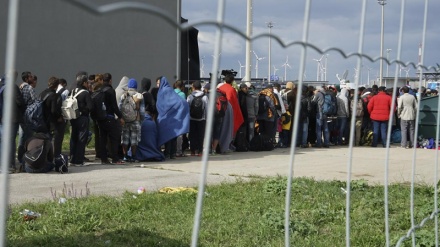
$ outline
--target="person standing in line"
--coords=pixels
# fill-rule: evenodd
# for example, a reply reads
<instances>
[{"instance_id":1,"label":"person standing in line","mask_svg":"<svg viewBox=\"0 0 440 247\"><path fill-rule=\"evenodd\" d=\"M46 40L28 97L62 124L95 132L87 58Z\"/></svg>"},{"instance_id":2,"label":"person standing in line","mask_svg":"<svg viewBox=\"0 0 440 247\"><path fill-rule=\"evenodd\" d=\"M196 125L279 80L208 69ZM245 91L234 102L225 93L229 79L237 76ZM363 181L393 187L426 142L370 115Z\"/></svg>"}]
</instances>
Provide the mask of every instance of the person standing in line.
<instances>
[{"instance_id":1,"label":"person standing in line","mask_svg":"<svg viewBox=\"0 0 440 247\"><path fill-rule=\"evenodd\" d=\"M401 148L411 148L414 144L415 122L417 111L417 101L415 96L409 94L409 88L405 85L401 90L403 94L398 99L398 115L400 119L401 131ZM407 139L408 133L410 137L410 141L408 145Z\"/></svg>"},{"instance_id":2,"label":"person standing in line","mask_svg":"<svg viewBox=\"0 0 440 247\"><path fill-rule=\"evenodd\" d=\"M89 129L89 115L93 107L91 98L90 94L88 90L88 79L87 75L79 75L76 79L76 88L69 95L74 95L83 90L77 97L78 107L79 112L80 116L75 119L70 120L71 126L72 127L71 138L71 165L76 166L87 166L88 164L84 162L84 158L86 145L88 137Z\"/></svg>"},{"instance_id":3,"label":"person standing in line","mask_svg":"<svg viewBox=\"0 0 440 247\"><path fill-rule=\"evenodd\" d=\"M37 95L35 89L37 83L34 79L34 77L30 71L24 71L21 76L23 81L19 87L22 97L24 101L24 110L30 105L37 100ZM21 164L23 161L23 157L25 150L25 146L26 140L32 136L33 132L31 128L23 121L19 127L19 136L18 155L18 159Z\"/></svg>"},{"instance_id":4,"label":"person standing in line","mask_svg":"<svg viewBox=\"0 0 440 247\"><path fill-rule=\"evenodd\" d=\"M247 117L247 138L249 143L252 139L253 139L255 130L255 124L256 118L258 114L259 105L258 104L258 95L255 91L255 87L249 82L245 83L248 89L246 97Z\"/></svg>"},{"instance_id":5,"label":"person standing in line","mask_svg":"<svg viewBox=\"0 0 440 247\"><path fill-rule=\"evenodd\" d=\"M186 96L184 91L185 87L184 83L180 80L178 80L173 84L174 92L178 94L182 99L187 100ZM176 142L176 157L186 157L186 155L184 153L182 145L183 143L183 135L181 135L177 137Z\"/></svg>"},{"instance_id":6,"label":"person standing in line","mask_svg":"<svg viewBox=\"0 0 440 247\"><path fill-rule=\"evenodd\" d=\"M323 114L324 100L325 90L323 89L325 88L315 89L313 101L317 108L316 116L315 121L316 119L316 143L314 147L321 148L321 147L328 148L329 148L329 143L330 135L329 128L327 120L327 115ZM324 144L322 144L322 137L324 137Z\"/></svg>"},{"instance_id":7,"label":"person standing in line","mask_svg":"<svg viewBox=\"0 0 440 247\"><path fill-rule=\"evenodd\" d=\"M190 123L189 138L190 142L191 156L201 156L203 152L203 145L205 130L207 114L208 106L208 97L203 93L200 81L195 81L192 85L192 93L188 96L187 100L190 110ZM200 102L193 104L194 99ZM203 103L200 106L199 103Z\"/></svg>"},{"instance_id":8,"label":"person standing in line","mask_svg":"<svg viewBox=\"0 0 440 247\"><path fill-rule=\"evenodd\" d=\"M111 141L110 142L110 153L112 161L111 164L115 164L120 165L126 163L119 158L118 150L121 140L122 127L125 123L120 110L117 104L116 93L112 86L112 77L110 73L104 73L103 76L103 85L102 90L105 95L104 98L104 104L106 108L105 110L107 114L105 120L99 121L100 139L101 154L100 156L102 164L110 164L108 157L107 151L105 147L107 147L107 140ZM115 114L119 118L117 119L115 118Z\"/></svg>"},{"instance_id":9,"label":"person standing in line","mask_svg":"<svg viewBox=\"0 0 440 247\"><path fill-rule=\"evenodd\" d=\"M37 132L49 134L50 139L52 139L54 130L57 123L63 121L61 110L61 96L55 92L58 87L59 83L59 79L55 77L51 77L48 81L48 88L41 92L42 93L39 95L40 99L48 98L43 102L43 114L46 125L43 129L37 131Z\"/></svg>"},{"instance_id":10,"label":"person standing in line","mask_svg":"<svg viewBox=\"0 0 440 247\"><path fill-rule=\"evenodd\" d=\"M378 94L372 97L367 107L373 124L373 138L372 147L377 147L377 143L380 136L382 140L382 144L384 148L386 147L387 135L387 131L390 112L391 111L392 97L385 93L385 87L382 86L378 88Z\"/></svg>"},{"instance_id":11,"label":"person standing in line","mask_svg":"<svg viewBox=\"0 0 440 247\"><path fill-rule=\"evenodd\" d=\"M136 157L137 147L140 141L141 137L141 121L143 121L145 110L142 94L137 92L137 82L134 78L128 80L128 90L123 94L121 96L119 107L124 116L130 115L126 112L126 108L122 107L126 104L130 104L129 97L131 97L135 107L134 109L131 107L130 112L135 112L136 116L132 122L127 118L124 119L125 123L122 128L122 145L124 156L124 161L129 162L133 162L138 163L138 160L134 157ZM129 146L127 145L131 145L131 156L128 155ZM131 111L132 109L135 111Z\"/></svg>"},{"instance_id":12,"label":"person standing in line","mask_svg":"<svg viewBox=\"0 0 440 247\"><path fill-rule=\"evenodd\" d=\"M218 89L224 94L225 94L228 101L231 104L233 112L233 137L235 137L237 131L240 127L244 121L243 117L238 100L237 92L232 86L233 81L234 83L234 75L232 74L227 74L224 78L224 83L220 85L219 85Z\"/></svg>"},{"instance_id":13,"label":"person standing in line","mask_svg":"<svg viewBox=\"0 0 440 247\"><path fill-rule=\"evenodd\" d=\"M15 160L16 156L16 136L19 128L19 124L23 123L23 117L25 108L25 104L19 89L15 83L11 82L9 83L13 84L14 99L12 112L13 114L11 121L12 127L12 137L9 141L9 145L11 145L11 154L10 152L11 162L9 168L9 172L13 173L17 172L16 164ZM4 107L5 90L6 88L5 81L5 76L0 79L1 86L0 87L0 101ZM3 117L4 112L2 107L0 107L0 151L1 149L1 145L3 134L3 126L4 122ZM13 81L15 81L17 76L14 77ZM19 171L22 171L21 166Z\"/></svg>"}]
</instances>

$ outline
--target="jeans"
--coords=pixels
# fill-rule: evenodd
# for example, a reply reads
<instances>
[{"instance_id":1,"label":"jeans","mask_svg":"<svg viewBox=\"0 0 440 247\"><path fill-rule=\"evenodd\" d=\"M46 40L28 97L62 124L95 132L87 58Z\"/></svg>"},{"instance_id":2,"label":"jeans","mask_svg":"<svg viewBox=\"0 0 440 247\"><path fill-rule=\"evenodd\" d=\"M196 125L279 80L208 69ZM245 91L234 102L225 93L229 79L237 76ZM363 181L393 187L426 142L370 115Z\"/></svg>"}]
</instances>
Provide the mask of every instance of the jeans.
<instances>
[{"instance_id":1,"label":"jeans","mask_svg":"<svg viewBox=\"0 0 440 247\"><path fill-rule=\"evenodd\" d=\"M55 167L53 163L49 162L48 162L46 166L39 169L34 169L29 166L26 163L25 167L25 171L28 173L46 173L52 171L54 168Z\"/></svg>"},{"instance_id":2,"label":"jeans","mask_svg":"<svg viewBox=\"0 0 440 247\"><path fill-rule=\"evenodd\" d=\"M372 146L375 147L376 147L378 142L379 136L379 134L382 140L383 147L386 147L387 135L388 120L384 121L380 121L372 120L373 126L373 139Z\"/></svg>"},{"instance_id":3,"label":"jeans","mask_svg":"<svg viewBox=\"0 0 440 247\"><path fill-rule=\"evenodd\" d=\"M414 140L415 124L415 120L400 120L401 130L401 146L404 147L410 146L414 145ZM408 134L409 133L410 139L410 143L408 146L407 139Z\"/></svg>"},{"instance_id":4,"label":"jeans","mask_svg":"<svg viewBox=\"0 0 440 247\"><path fill-rule=\"evenodd\" d=\"M298 136L298 143L302 145L307 145L308 143L308 136L309 120L310 119L306 118L302 120L301 119L299 123Z\"/></svg>"},{"instance_id":5,"label":"jeans","mask_svg":"<svg viewBox=\"0 0 440 247\"><path fill-rule=\"evenodd\" d=\"M33 133L32 129L27 125L23 123L20 123L19 134L18 157L17 157L20 163L22 163L23 159L23 156L25 152L25 144L28 138L32 137Z\"/></svg>"},{"instance_id":6,"label":"jeans","mask_svg":"<svg viewBox=\"0 0 440 247\"><path fill-rule=\"evenodd\" d=\"M342 138L344 135L347 122L347 118L345 117L338 117L337 120L338 131L338 135L337 139L336 144L341 145L342 143Z\"/></svg>"},{"instance_id":7,"label":"jeans","mask_svg":"<svg viewBox=\"0 0 440 247\"><path fill-rule=\"evenodd\" d=\"M248 142L250 142L254 136L255 126L255 120L257 119L253 118L248 118L248 127L247 132L248 138Z\"/></svg>"},{"instance_id":8,"label":"jeans","mask_svg":"<svg viewBox=\"0 0 440 247\"><path fill-rule=\"evenodd\" d=\"M328 126L327 117L321 113L319 111L316 116L316 133L317 137L316 144L317 146L321 146L322 144L322 136L324 136L324 145L327 146L329 145L329 139L330 135Z\"/></svg>"},{"instance_id":9,"label":"jeans","mask_svg":"<svg viewBox=\"0 0 440 247\"><path fill-rule=\"evenodd\" d=\"M12 137L10 141L9 139L9 145L11 145L11 154L10 152L11 161L10 168L17 168L15 167L16 147L16 136L18 131L19 125L18 123L12 123ZM0 124L0 158L1 156L1 145L3 133L3 126L4 125Z\"/></svg>"}]
</instances>

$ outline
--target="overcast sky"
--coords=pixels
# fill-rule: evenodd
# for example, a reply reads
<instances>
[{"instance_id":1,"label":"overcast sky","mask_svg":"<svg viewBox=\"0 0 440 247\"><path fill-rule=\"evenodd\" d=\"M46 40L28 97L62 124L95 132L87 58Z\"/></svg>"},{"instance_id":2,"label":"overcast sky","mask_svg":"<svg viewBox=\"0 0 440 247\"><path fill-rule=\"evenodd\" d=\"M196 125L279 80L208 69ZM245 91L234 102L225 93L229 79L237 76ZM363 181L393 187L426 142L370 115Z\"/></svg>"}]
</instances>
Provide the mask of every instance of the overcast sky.
<instances>
[{"instance_id":1,"label":"overcast sky","mask_svg":"<svg viewBox=\"0 0 440 247\"><path fill-rule=\"evenodd\" d=\"M348 53L357 52L360 24L362 0L314 0L312 4L312 9L310 21L309 42L323 49L337 47ZM302 37L305 1L279 0L253 0L253 34L269 33L267 22L273 21L272 34L276 34L286 43L294 41L300 41ZM404 32L401 57L404 62L418 62L418 47L422 40L424 1L418 0L407 0L404 23ZM431 0L429 4L427 32L424 65L433 66L440 62L440 19L438 15L440 11L440 0ZM378 57L380 53L380 39L381 7L376 0L369 0L367 6L367 12L365 32L364 53L372 57ZM288 57L291 68L287 68L287 80L297 80L300 60L300 46L295 46L288 48L282 48L276 41L272 40L271 62L273 75L273 65L278 69L276 73L280 78L284 77L285 71L283 65ZM386 57L386 49L391 49L389 56L390 60L396 59L397 55L401 2L388 0L385 6L385 16L384 57ZM229 69L240 70L239 61L245 65L245 40L233 33L228 31L224 33L220 64L220 69ZM182 17L189 19L189 23L197 22L203 20L215 20L217 15L217 1L195 0L182 0ZM345 70L349 71L347 79L354 81L356 58L344 59L339 53L332 51L327 53L327 79L331 82L337 82L336 74L342 75ZM205 76L211 72L214 52L215 26L196 26L199 30L199 46L201 59L203 58ZM246 32L246 0L226 0L225 22ZM253 49L259 57L266 57L259 62L258 77L268 77L268 63L269 39L265 37L253 41ZM321 55L309 49L307 53L305 80L317 80L317 62L313 59L320 59ZM362 77L363 84L367 82L369 67L370 81L379 76L379 62L372 63L364 61ZM388 67L389 76L394 76L396 69L395 64ZM255 55L252 59L253 68L251 77L255 77ZM409 76L415 76L415 70L410 67ZM387 72L387 67L384 63L384 77ZM402 69L400 73L404 77L407 73ZM241 73L244 77L244 68ZM325 56L321 62L324 64Z\"/></svg>"}]
</instances>

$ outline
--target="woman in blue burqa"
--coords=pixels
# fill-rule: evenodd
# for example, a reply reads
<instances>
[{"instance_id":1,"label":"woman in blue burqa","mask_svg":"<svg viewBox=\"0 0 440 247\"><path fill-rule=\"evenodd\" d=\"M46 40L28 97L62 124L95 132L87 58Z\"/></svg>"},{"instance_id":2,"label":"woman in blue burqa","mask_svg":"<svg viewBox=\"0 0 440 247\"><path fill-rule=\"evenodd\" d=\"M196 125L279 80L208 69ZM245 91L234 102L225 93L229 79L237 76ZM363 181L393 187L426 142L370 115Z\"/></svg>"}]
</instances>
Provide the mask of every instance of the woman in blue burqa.
<instances>
[{"instance_id":1,"label":"woman in blue burqa","mask_svg":"<svg viewBox=\"0 0 440 247\"><path fill-rule=\"evenodd\" d=\"M137 155L138 160L146 160L143 154L148 153L145 151L153 151L150 146L154 145L153 140L157 138L154 154L158 156L157 152L160 152L160 148L162 145L172 143L178 136L189 132L189 107L188 103L175 93L173 89L169 84L166 78L162 77L160 81L156 105L158 113L157 122L157 132L154 138L151 134L154 122L147 113L145 119L143 122L141 132L141 142L139 143ZM169 147L169 151L165 153L166 156L171 157L175 156L176 147ZM148 141L150 149L142 150L147 146L144 146ZM164 156L161 153L162 161ZM144 127L149 129L144 131ZM144 138L146 142L144 144Z\"/></svg>"}]
</instances>

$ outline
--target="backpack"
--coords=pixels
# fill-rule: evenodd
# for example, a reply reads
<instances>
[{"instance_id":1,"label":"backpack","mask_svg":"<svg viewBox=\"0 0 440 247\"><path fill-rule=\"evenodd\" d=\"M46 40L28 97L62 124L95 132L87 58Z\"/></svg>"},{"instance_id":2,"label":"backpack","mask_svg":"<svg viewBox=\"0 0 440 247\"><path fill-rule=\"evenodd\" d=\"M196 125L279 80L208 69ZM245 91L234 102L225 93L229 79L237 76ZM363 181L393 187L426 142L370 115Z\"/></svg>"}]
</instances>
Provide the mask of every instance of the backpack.
<instances>
[{"instance_id":1,"label":"backpack","mask_svg":"<svg viewBox=\"0 0 440 247\"><path fill-rule=\"evenodd\" d=\"M138 112L135 101L134 102L133 96L130 96L129 92L126 92L126 96L125 99L121 101L121 110L122 116L125 122L131 122L135 121L138 115Z\"/></svg>"},{"instance_id":2,"label":"backpack","mask_svg":"<svg viewBox=\"0 0 440 247\"><path fill-rule=\"evenodd\" d=\"M220 91L217 88L216 95L216 100L215 117L224 117L228 106L228 101L225 94L224 94Z\"/></svg>"},{"instance_id":3,"label":"backpack","mask_svg":"<svg viewBox=\"0 0 440 247\"><path fill-rule=\"evenodd\" d=\"M327 94L322 94L324 95L323 114L329 116L333 116L337 114L337 104L336 97L329 93L325 93Z\"/></svg>"},{"instance_id":4,"label":"backpack","mask_svg":"<svg viewBox=\"0 0 440 247\"><path fill-rule=\"evenodd\" d=\"M268 114L267 113L269 107L266 97L266 95L262 94L260 94L258 100L259 105L258 110L258 115L264 114Z\"/></svg>"},{"instance_id":5,"label":"backpack","mask_svg":"<svg viewBox=\"0 0 440 247\"><path fill-rule=\"evenodd\" d=\"M62 102L62 108L61 106L62 115L65 120L69 120L76 119L80 116L80 112L78 106L77 97L78 95L87 90L82 89L78 91L75 89L70 96L66 97L68 98Z\"/></svg>"},{"instance_id":6,"label":"backpack","mask_svg":"<svg viewBox=\"0 0 440 247\"><path fill-rule=\"evenodd\" d=\"M91 113L92 120L99 121L105 120L107 115L105 103L105 91L109 88L103 88L105 89L100 89L93 92L91 96L92 100L92 105L93 105Z\"/></svg>"},{"instance_id":7,"label":"backpack","mask_svg":"<svg viewBox=\"0 0 440 247\"><path fill-rule=\"evenodd\" d=\"M370 146L372 145L373 137L373 131L370 129L368 129L366 128L363 133L363 135L360 141L360 145L363 146Z\"/></svg>"},{"instance_id":8,"label":"backpack","mask_svg":"<svg viewBox=\"0 0 440 247\"><path fill-rule=\"evenodd\" d=\"M43 99L40 98L36 100L26 108L25 114L24 117L25 124L27 124L33 131L38 132L44 132L48 131L47 127L48 127L46 122L44 118L43 110L44 106L44 101L51 95L55 93L51 92L47 93Z\"/></svg>"},{"instance_id":9,"label":"backpack","mask_svg":"<svg viewBox=\"0 0 440 247\"><path fill-rule=\"evenodd\" d=\"M191 102L190 109L190 117L194 119L202 119L204 114L204 105L203 98L204 94L203 94L199 96L194 96Z\"/></svg>"},{"instance_id":10,"label":"backpack","mask_svg":"<svg viewBox=\"0 0 440 247\"><path fill-rule=\"evenodd\" d=\"M259 151L271 151L274 149L274 145L271 143L270 138L263 134L256 134L252 139L249 144L250 146L249 150L258 152Z\"/></svg>"},{"instance_id":11,"label":"backpack","mask_svg":"<svg viewBox=\"0 0 440 247\"><path fill-rule=\"evenodd\" d=\"M236 148L235 151L240 152L245 152L249 151L249 143L247 139L246 130L246 124L243 124L238 130L235 137L234 144Z\"/></svg>"},{"instance_id":12,"label":"backpack","mask_svg":"<svg viewBox=\"0 0 440 247\"><path fill-rule=\"evenodd\" d=\"M37 144L38 145L34 148L25 152L23 158L26 163L27 164L33 168L36 169L40 167L35 167L35 165L40 158L42 158L43 153L44 149L45 140L43 139L35 139L35 141Z\"/></svg>"},{"instance_id":13,"label":"backpack","mask_svg":"<svg viewBox=\"0 0 440 247\"><path fill-rule=\"evenodd\" d=\"M2 119L3 107L3 92L5 88L5 85L3 85L0 89L0 119Z\"/></svg>"}]
</instances>

